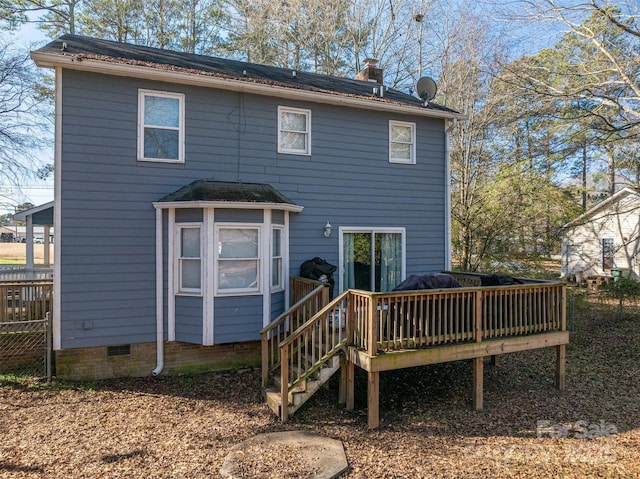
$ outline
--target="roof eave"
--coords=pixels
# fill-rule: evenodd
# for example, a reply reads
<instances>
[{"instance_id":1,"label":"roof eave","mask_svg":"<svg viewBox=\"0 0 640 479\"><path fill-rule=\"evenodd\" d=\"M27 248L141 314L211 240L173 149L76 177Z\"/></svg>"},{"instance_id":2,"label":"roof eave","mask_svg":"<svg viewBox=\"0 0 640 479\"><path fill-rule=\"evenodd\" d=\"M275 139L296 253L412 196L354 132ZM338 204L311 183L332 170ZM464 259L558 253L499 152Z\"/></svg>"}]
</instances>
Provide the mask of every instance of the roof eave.
<instances>
[{"instance_id":1,"label":"roof eave","mask_svg":"<svg viewBox=\"0 0 640 479\"><path fill-rule=\"evenodd\" d=\"M286 203L249 202L214 201L177 201L165 202L159 201L153 203L154 208L159 209L184 208L214 208L237 209L272 209L297 213L303 212L304 207L298 205Z\"/></svg>"},{"instance_id":2,"label":"roof eave","mask_svg":"<svg viewBox=\"0 0 640 479\"><path fill-rule=\"evenodd\" d=\"M633 195L640 196L637 192L630 188L626 187L597 204L573 220L562 226L560 229L562 231L575 226L583 224L585 220L610 204L618 200L624 196Z\"/></svg>"},{"instance_id":3,"label":"roof eave","mask_svg":"<svg viewBox=\"0 0 640 479\"><path fill-rule=\"evenodd\" d=\"M19 221L26 221L28 215L29 216L45 210L49 208L54 207L54 201L50 202L46 203L21 212L17 213L13 215L13 219Z\"/></svg>"},{"instance_id":4,"label":"roof eave","mask_svg":"<svg viewBox=\"0 0 640 479\"><path fill-rule=\"evenodd\" d=\"M269 85L231 78L224 78L216 76L178 71L173 71L150 67L83 58L68 55L56 54L34 51L30 56L39 67L50 68L60 67L65 68L126 77L134 77L179 84L183 84L250 93L259 95L307 101L319 103L406 114L435 118L464 120L467 116L459 113L434 110L415 106L330 93L296 89L277 85Z\"/></svg>"}]
</instances>

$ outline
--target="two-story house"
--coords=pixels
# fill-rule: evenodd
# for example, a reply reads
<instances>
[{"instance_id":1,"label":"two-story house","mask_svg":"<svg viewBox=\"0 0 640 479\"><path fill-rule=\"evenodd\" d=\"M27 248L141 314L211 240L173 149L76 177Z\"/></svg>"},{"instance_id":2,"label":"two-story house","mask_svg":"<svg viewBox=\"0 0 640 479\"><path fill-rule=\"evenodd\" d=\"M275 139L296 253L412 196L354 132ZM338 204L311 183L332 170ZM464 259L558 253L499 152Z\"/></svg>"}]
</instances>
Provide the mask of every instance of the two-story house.
<instances>
[{"instance_id":1,"label":"two-story house","mask_svg":"<svg viewBox=\"0 0 640 479\"><path fill-rule=\"evenodd\" d=\"M298 274L303 261L318 256L337 266L335 293L351 288L388 292L407 276L449 268L449 233L447 128L462 115L383 85L380 70L371 62L354 80L77 36L66 35L31 53L38 66L55 69L55 254L54 341L58 376L78 378L193 371L259 362L259 330L289 305L289 277Z\"/></svg>"}]
</instances>

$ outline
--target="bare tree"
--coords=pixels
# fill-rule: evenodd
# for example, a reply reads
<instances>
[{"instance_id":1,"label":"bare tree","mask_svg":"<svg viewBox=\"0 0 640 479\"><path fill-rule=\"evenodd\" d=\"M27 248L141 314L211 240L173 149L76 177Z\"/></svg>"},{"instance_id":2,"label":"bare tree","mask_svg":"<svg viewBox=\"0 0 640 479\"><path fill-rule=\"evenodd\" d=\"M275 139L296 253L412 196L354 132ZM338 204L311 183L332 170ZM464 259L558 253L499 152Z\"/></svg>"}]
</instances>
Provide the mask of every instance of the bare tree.
<instances>
[{"instance_id":1,"label":"bare tree","mask_svg":"<svg viewBox=\"0 0 640 479\"><path fill-rule=\"evenodd\" d=\"M0 182L19 187L22 182L36 176L38 165L37 157L38 150L46 145L50 140L51 117L46 96L47 90L40 87L36 81L39 77L33 70L27 52L15 50L3 42L0 46Z\"/></svg>"},{"instance_id":2,"label":"bare tree","mask_svg":"<svg viewBox=\"0 0 640 479\"><path fill-rule=\"evenodd\" d=\"M566 45L565 55L554 59L554 65L544 64L527 72L527 80L536 88L538 93L571 100L582 100L589 109L611 131L622 131L634 129L640 124L640 63L637 58L640 53L640 30L635 20L640 12L639 4L634 1L626 1L615 5L593 0L584 3L566 2L559 0L527 0L521 2L524 7L526 20L539 23L546 23L566 30L561 42ZM560 41L555 49L560 51Z\"/></svg>"}]
</instances>

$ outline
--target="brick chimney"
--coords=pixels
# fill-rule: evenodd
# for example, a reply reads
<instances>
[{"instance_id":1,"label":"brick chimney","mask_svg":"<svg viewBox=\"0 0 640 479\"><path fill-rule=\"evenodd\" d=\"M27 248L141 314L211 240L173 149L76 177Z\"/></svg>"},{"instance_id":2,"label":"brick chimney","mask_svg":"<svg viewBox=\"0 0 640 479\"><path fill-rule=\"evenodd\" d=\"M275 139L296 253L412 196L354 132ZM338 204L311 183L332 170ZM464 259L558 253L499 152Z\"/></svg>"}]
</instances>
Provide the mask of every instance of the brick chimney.
<instances>
[{"instance_id":1,"label":"brick chimney","mask_svg":"<svg viewBox=\"0 0 640 479\"><path fill-rule=\"evenodd\" d=\"M364 66L362 70L356 74L355 79L360 80L376 82L382 84L383 84L383 69L376 67L378 60L370 58L366 58L364 61Z\"/></svg>"}]
</instances>

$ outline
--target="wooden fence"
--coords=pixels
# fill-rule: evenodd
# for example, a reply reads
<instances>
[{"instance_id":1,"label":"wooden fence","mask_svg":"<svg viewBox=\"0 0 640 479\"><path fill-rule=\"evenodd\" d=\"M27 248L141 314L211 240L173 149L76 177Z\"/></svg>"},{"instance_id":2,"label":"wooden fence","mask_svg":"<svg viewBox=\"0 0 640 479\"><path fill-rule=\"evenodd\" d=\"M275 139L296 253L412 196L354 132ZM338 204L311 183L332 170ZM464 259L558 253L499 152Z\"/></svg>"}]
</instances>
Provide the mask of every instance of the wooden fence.
<instances>
[{"instance_id":1,"label":"wooden fence","mask_svg":"<svg viewBox=\"0 0 640 479\"><path fill-rule=\"evenodd\" d=\"M39 320L44 318L47 312L51 310L53 295L53 281L49 280L16 280L10 281L0 282L0 322L10 322L34 320Z\"/></svg>"}]
</instances>

